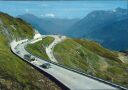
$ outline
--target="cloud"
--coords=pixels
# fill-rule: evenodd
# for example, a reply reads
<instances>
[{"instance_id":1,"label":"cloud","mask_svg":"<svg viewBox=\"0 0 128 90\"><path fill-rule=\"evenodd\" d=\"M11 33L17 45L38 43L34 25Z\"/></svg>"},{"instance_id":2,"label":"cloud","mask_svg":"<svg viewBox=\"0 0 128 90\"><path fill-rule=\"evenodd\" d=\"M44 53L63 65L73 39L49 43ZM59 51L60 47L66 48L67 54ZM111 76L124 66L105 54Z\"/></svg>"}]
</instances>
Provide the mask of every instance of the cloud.
<instances>
[{"instance_id":1,"label":"cloud","mask_svg":"<svg viewBox=\"0 0 128 90\"><path fill-rule=\"evenodd\" d=\"M25 9L25 12L28 13L29 11L29 9Z\"/></svg>"},{"instance_id":2,"label":"cloud","mask_svg":"<svg viewBox=\"0 0 128 90\"><path fill-rule=\"evenodd\" d=\"M49 13L44 15L45 17L49 17L54 18L55 16L56 15L52 13Z\"/></svg>"},{"instance_id":3,"label":"cloud","mask_svg":"<svg viewBox=\"0 0 128 90\"><path fill-rule=\"evenodd\" d=\"M42 14L39 16L44 17L44 15Z\"/></svg>"}]
</instances>

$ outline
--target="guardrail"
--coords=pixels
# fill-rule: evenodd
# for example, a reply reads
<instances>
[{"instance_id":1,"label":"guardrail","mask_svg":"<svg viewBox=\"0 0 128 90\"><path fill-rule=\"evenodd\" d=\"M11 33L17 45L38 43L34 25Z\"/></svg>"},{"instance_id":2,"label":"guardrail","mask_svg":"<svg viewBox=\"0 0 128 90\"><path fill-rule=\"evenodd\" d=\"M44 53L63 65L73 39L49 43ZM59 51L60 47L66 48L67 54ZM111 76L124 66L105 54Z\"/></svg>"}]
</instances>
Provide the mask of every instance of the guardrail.
<instances>
[{"instance_id":1,"label":"guardrail","mask_svg":"<svg viewBox=\"0 0 128 90\"><path fill-rule=\"evenodd\" d=\"M85 73L83 72L78 69L70 68L61 64L56 63L52 61L43 59L39 56L35 55L28 51L27 50L25 45L25 50L31 54L32 55L33 55L38 58L46 61L53 64L66 69L74 72L85 76L93 79L104 83L110 85L110 86L118 88L122 90L128 90L128 88L126 88L117 84L111 83L113 82L106 81L102 79L96 77Z\"/></svg>"}]
</instances>

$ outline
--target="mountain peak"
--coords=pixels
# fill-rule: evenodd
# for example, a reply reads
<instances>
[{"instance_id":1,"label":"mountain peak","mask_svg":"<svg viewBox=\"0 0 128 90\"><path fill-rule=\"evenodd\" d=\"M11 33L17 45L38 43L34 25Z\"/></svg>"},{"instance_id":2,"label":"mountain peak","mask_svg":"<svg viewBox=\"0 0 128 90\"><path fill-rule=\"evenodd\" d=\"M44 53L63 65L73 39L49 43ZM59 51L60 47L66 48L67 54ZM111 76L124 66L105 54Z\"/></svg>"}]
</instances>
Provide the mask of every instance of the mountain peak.
<instances>
[{"instance_id":1,"label":"mountain peak","mask_svg":"<svg viewBox=\"0 0 128 90\"><path fill-rule=\"evenodd\" d=\"M119 7L115 9L115 12L123 14L126 14L127 13L127 9L124 9Z\"/></svg>"},{"instance_id":2,"label":"mountain peak","mask_svg":"<svg viewBox=\"0 0 128 90\"><path fill-rule=\"evenodd\" d=\"M127 10L119 7L114 10L118 11Z\"/></svg>"}]
</instances>

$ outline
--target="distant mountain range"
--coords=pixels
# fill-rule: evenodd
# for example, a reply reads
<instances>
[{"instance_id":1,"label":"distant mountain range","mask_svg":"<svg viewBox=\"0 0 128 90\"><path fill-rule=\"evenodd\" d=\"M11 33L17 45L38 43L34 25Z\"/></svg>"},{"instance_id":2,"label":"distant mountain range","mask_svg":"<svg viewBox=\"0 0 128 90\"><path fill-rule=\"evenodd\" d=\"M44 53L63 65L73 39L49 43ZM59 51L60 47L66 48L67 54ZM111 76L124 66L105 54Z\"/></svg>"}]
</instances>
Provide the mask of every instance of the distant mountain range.
<instances>
[{"instance_id":1,"label":"distant mountain range","mask_svg":"<svg viewBox=\"0 0 128 90\"><path fill-rule=\"evenodd\" d=\"M117 50L123 50L128 49L128 14L126 9L116 8L118 9L116 9L112 11L104 11L102 10L94 11L90 13L84 18L75 24L70 28L68 33L67 34L72 37L83 38L87 38L98 41L100 43L104 46L110 49Z\"/></svg>"},{"instance_id":2,"label":"distant mountain range","mask_svg":"<svg viewBox=\"0 0 128 90\"><path fill-rule=\"evenodd\" d=\"M71 37L80 38L86 38L97 41L105 47L114 50L124 50L128 49L128 13L126 9L119 8L115 8L117 9L109 11L100 10L96 10L90 13L82 19L66 19L48 18L39 18L31 14L27 14L18 16L19 17L31 24L32 24L32 26L39 30L42 34L57 34L66 35Z\"/></svg>"},{"instance_id":3,"label":"distant mountain range","mask_svg":"<svg viewBox=\"0 0 128 90\"><path fill-rule=\"evenodd\" d=\"M115 22L111 24L109 24L98 30L91 33L90 34L90 38L91 38L98 41L99 40L100 40L99 42L105 47L110 49L119 50L124 50L128 49L128 19L123 19L125 20L122 20Z\"/></svg>"},{"instance_id":4,"label":"distant mountain range","mask_svg":"<svg viewBox=\"0 0 128 90\"><path fill-rule=\"evenodd\" d=\"M70 36L76 37L80 37L84 36L83 37L87 35L87 37L89 33L93 32L102 28L106 25L111 24L122 19L125 19L127 16L127 10L119 8L116 9L112 11L108 11L100 10L94 11L90 13L84 18L82 19L78 22L71 27L73 28L70 28L68 34L70 34Z\"/></svg>"},{"instance_id":5,"label":"distant mountain range","mask_svg":"<svg viewBox=\"0 0 128 90\"><path fill-rule=\"evenodd\" d=\"M65 31L66 33L68 29L77 22L80 20L78 19L65 19L51 18L39 18L31 14L23 14L25 15L20 15L17 17L21 18L29 23L35 28L42 34L65 34Z\"/></svg>"}]
</instances>

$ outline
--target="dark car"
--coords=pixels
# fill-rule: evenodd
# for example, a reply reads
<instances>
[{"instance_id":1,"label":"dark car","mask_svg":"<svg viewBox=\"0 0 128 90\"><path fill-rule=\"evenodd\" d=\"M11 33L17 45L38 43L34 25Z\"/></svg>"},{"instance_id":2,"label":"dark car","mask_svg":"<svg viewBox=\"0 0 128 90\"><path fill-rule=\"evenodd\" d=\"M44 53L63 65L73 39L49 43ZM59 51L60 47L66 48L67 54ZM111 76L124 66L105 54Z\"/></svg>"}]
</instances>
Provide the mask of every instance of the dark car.
<instances>
[{"instance_id":1,"label":"dark car","mask_svg":"<svg viewBox=\"0 0 128 90\"><path fill-rule=\"evenodd\" d=\"M31 61L35 61L36 59L34 57L29 60Z\"/></svg>"},{"instance_id":2,"label":"dark car","mask_svg":"<svg viewBox=\"0 0 128 90\"><path fill-rule=\"evenodd\" d=\"M31 59L31 55L30 54L26 54L25 56L24 54L24 59L30 60Z\"/></svg>"},{"instance_id":3,"label":"dark car","mask_svg":"<svg viewBox=\"0 0 128 90\"><path fill-rule=\"evenodd\" d=\"M51 65L49 63L45 63L39 66L42 66L40 67L47 69L51 68Z\"/></svg>"},{"instance_id":4,"label":"dark car","mask_svg":"<svg viewBox=\"0 0 128 90\"><path fill-rule=\"evenodd\" d=\"M20 51L15 52L18 54L20 54Z\"/></svg>"}]
</instances>

